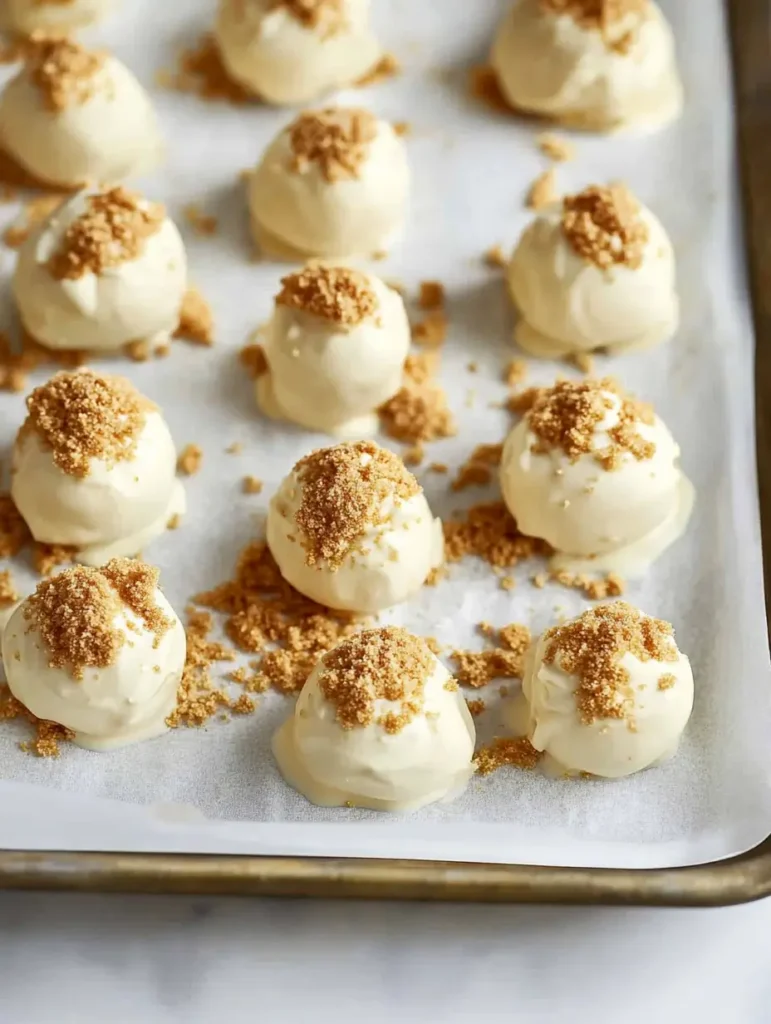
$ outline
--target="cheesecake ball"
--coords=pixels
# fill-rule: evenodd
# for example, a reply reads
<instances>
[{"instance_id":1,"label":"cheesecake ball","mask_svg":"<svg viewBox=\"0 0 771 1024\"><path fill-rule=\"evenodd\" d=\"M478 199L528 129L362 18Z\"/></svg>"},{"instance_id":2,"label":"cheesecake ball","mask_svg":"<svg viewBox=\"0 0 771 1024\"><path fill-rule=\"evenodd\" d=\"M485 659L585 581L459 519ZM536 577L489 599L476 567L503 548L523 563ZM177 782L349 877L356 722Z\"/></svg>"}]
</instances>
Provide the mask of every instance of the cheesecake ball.
<instances>
[{"instance_id":1,"label":"cheesecake ball","mask_svg":"<svg viewBox=\"0 0 771 1024\"><path fill-rule=\"evenodd\" d=\"M96 23L110 13L115 6L115 0L0 0L0 29L30 36L33 32L41 32L51 35L65 35Z\"/></svg>"},{"instance_id":2,"label":"cheesecake ball","mask_svg":"<svg viewBox=\"0 0 771 1024\"><path fill-rule=\"evenodd\" d=\"M274 737L274 754L284 779L313 803L324 806L352 806L391 811L409 811L457 794L471 777L475 735L474 723L456 683L422 640L402 629L393 626L363 631L343 641L320 659L303 687L293 714Z\"/></svg>"},{"instance_id":3,"label":"cheesecake ball","mask_svg":"<svg viewBox=\"0 0 771 1024\"><path fill-rule=\"evenodd\" d=\"M512 107L584 129L610 131L630 127L656 128L679 117L682 109L683 91L677 67L673 34L659 7L650 0L621 0L612 4L588 0L568 4L563 0L518 0L505 16L494 41L491 60L503 96Z\"/></svg>"},{"instance_id":4,"label":"cheesecake ball","mask_svg":"<svg viewBox=\"0 0 771 1024\"><path fill-rule=\"evenodd\" d=\"M375 613L407 600L421 588L431 571L443 563L444 546L441 522L434 518L419 484L397 455L371 442L360 441L317 450L299 461L270 502L267 525L267 543L282 575L300 593L329 608L356 613Z\"/></svg>"},{"instance_id":5,"label":"cheesecake ball","mask_svg":"<svg viewBox=\"0 0 771 1024\"><path fill-rule=\"evenodd\" d=\"M186 255L181 236L161 206L119 186L105 190L84 190L64 203L28 237L21 249L13 281L13 291L23 325L33 338L51 349L113 351L131 342L145 341L154 345L168 342L179 323L187 279Z\"/></svg>"},{"instance_id":6,"label":"cheesecake ball","mask_svg":"<svg viewBox=\"0 0 771 1024\"><path fill-rule=\"evenodd\" d=\"M257 378L258 403L269 416L290 420L312 430L351 437L363 437L377 429L376 409L393 396L401 387L404 362L410 346L410 328L402 298L378 278L347 267L316 264L283 278L281 291L276 297L273 315L262 338L268 372Z\"/></svg>"},{"instance_id":7,"label":"cheesecake ball","mask_svg":"<svg viewBox=\"0 0 771 1024\"><path fill-rule=\"evenodd\" d=\"M370 27L370 0L220 0L214 35L223 63L229 75L246 89L268 103L293 105L307 103L330 91L346 87L356 82L375 66L381 55L380 47Z\"/></svg>"},{"instance_id":8,"label":"cheesecake ball","mask_svg":"<svg viewBox=\"0 0 771 1024\"><path fill-rule=\"evenodd\" d=\"M38 718L57 723L73 731L72 740L81 747L102 751L161 735L167 731L166 718L173 712L186 658L185 630L158 586L159 570L144 563L127 559L113 559L101 568L72 567L40 583L34 594L22 602L12 615L2 635L2 654L8 686L15 697Z\"/></svg>"},{"instance_id":9,"label":"cheesecake ball","mask_svg":"<svg viewBox=\"0 0 771 1024\"><path fill-rule=\"evenodd\" d=\"M694 504L694 490L679 466L680 450L664 423L655 414L652 407L629 396L612 379L557 382L552 388L537 388L523 394L520 402L526 413L504 443L500 474L505 501L523 534L543 539L556 550L553 567L578 572L609 571L631 576L640 575L684 532Z\"/></svg>"},{"instance_id":10,"label":"cheesecake ball","mask_svg":"<svg viewBox=\"0 0 771 1024\"><path fill-rule=\"evenodd\" d=\"M27 397L28 415L17 436L12 455L11 496L37 542L76 547L76 557L85 564L102 565L111 558L141 553L147 544L164 531L170 519L185 512L185 494L176 476L176 449L160 410L123 378L100 375L89 369L62 371Z\"/></svg>"},{"instance_id":11,"label":"cheesecake ball","mask_svg":"<svg viewBox=\"0 0 771 1024\"><path fill-rule=\"evenodd\" d=\"M529 708L529 739L536 750L548 753L562 768L573 773L584 772L607 778L621 778L659 763L673 755L691 714L694 697L693 676L688 658L678 650L671 624L645 615L624 601L594 607L576 619L548 630L533 644L526 657L523 692Z\"/></svg>"},{"instance_id":12,"label":"cheesecake ball","mask_svg":"<svg viewBox=\"0 0 771 1024\"><path fill-rule=\"evenodd\" d=\"M331 108L303 113L270 144L261 161L248 180L248 198L254 239L262 251L281 258L370 256L385 251L404 227L409 189L409 174L405 146L390 124L359 108Z\"/></svg>"},{"instance_id":13,"label":"cheesecake ball","mask_svg":"<svg viewBox=\"0 0 771 1024\"><path fill-rule=\"evenodd\" d=\"M615 353L648 347L670 338L678 327L679 311L673 247L663 226L623 185L592 186L542 210L520 238L507 270L508 287L518 314L514 340L526 351L537 357L558 358L605 348Z\"/></svg>"},{"instance_id":14,"label":"cheesecake ball","mask_svg":"<svg viewBox=\"0 0 771 1024\"><path fill-rule=\"evenodd\" d=\"M9 82L0 96L0 139L6 152L41 183L66 188L78 188L90 182L109 183L143 172L159 162L162 152L162 145L155 114L149 96L131 72L120 62L105 52L87 50L72 40L46 41L34 47L22 70Z\"/></svg>"}]
</instances>

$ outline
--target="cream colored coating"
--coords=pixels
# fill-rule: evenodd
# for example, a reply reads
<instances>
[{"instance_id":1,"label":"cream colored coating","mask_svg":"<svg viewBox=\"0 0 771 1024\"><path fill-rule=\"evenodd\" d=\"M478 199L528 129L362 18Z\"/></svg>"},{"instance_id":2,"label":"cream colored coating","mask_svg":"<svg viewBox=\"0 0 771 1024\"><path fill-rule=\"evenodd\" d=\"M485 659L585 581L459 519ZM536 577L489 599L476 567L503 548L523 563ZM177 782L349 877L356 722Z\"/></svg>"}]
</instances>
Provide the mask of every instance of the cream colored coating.
<instances>
[{"instance_id":1,"label":"cream colored coating","mask_svg":"<svg viewBox=\"0 0 771 1024\"><path fill-rule=\"evenodd\" d=\"M99 22L112 11L116 5L116 0L69 0L65 2L58 0L4 0L0 5L0 28L26 35L39 31L55 34L66 34Z\"/></svg>"},{"instance_id":2,"label":"cream colored coating","mask_svg":"<svg viewBox=\"0 0 771 1024\"><path fill-rule=\"evenodd\" d=\"M562 225L563 203L556 203L541 211L521 236L507 269L509 291L518 313L514 339L527 353L544 358L556 358L601 348L624 351L652 346L671 337L678 327L679 313L674 250L665 229L650 210L641 206L639 216L648 231L640 265L635 267L619 263L605 270L577 253L566 237Z\"/></svg>"},{"instance_id":3,"label":"cream colored coating","mask_svg":"<svg viewBox=\"0 0 771 1024\"><path fill-rule=\"evenodd\" d=\"M340 17L320 20L318 25L306 24L274 0L220 0L215 27L215 38L225 67L230 75L248 90L269 103L283 105L297 105L309 102L333 90L346 87L365 75L380 59L381 49L370 27L370 0L340 0Z\"/></svg>"},{"instance_id":4,"label":"cream colored coating","mask_svg":"<svg viewBox=\"0 0 771 1024\"><path fill-rule=\"evenodd\" d=\"M405 500L397 500L394 494L386 495L379 509L378 522L365 525L353 549L347 554L338 568L332 569L323 558L309 565L296 517L303 500L303 486L296 466L270 501L267 523L267 542L283 577L302 594L330 608L359 613L376 613L403 602L419 591L431 571L444 562L444 542L441 521L433 516L424 494L420 491ZM361 458L361 465L366 466L371 457L365 454Z\"/></svg>"},{"instance_id":5,"label":"cream colored coating","mask_svg":"<svg viewBox=\"0 0 771 1024\"><path fill-rule=\"evenodd\" d=\"M64 187L77 187L90 183L111 183L149 170L161 160L163 147L158 124L150 98L142 86L125 65L108 55L93 80L91 95L83 103L74 103L59 111L47 108L44 95L33 79L30 66L26 66L7 84L0 96L0 135L7 150L25 169L41 181Z\"/></svg>"},{"instance_id":6,"label":"cream colored coating","mask_svg":"<svg viewBox=\"0 0 771 1024\"><path fill-rule=\"evenodd\" d=\"M377 277L367 274L365 279L377 302L376 311L358 324L347 325L283 304L276 304L263 338L263 345L269 372L259 377L256 385L259 404L268 415L293 421L306 428L344 437L362 437L372 433L376 427L375 410L398 391L402 383L403 364L410 345L410 328L402 298Z\"/></svg>"},{"instance_id":7,"label":"cream colored coating","mask_svg":"<svg viewBox=\"0 0 771 1024\"><path fill-rule=\"evenodd\" d=\"M621 455L619 468L607 470L589 452L572 461L560 448L541 450L525 416L509 435L503 449L500 477L505 502L523 533L546 540L556 551L552 567L576 571L613 571L629 577L642 574L685 530L694 503L694 489L679 467L680 450L663 421L656 416L652 424L637 422L636 431L646 441L654 442L655 450L650 458L638 459L628 452ZM593 452L602 450L612 442L608 432L619 424L620 398L615 394L604 392L610 407L591 438Z\"/></svg>"},{"instance_id":8,"label":"cream colored coating","mask_svg":"<svg viewBox=\"0 0 771 1024\"><path fill-rule=\"evenodd\" d=\"M127 636L113 664L102 668L86 667L80 680L64 669L51 667L49 654L38 631L24 617L26 601L16 608L2 634L2 654L8 685L15 697L39 718L56 722L74 731L73 742L88 749L103 751L162 735L168 731L165 720L175 707L178 688L185 662L186 641L184 628L161 591L156 589L155 600L162 613L172 621L172 626L159 639L131 609L123 605L113 621L113 626Z\"/></svg>"},{"instance_id":9,"label":"cream colored coating","mask_svg":"<svg viewBox=\"0 0 771 1024\"><path fill-rule=\"evenodd\" d=\"M38 228L29 236L21 249L13 280L13 291L22 321L29 334L44 345L54 349L116 350L130 342L147 341L157 345L167 342L177 327L187 284L187 260L183 241L172 219L165 217L158 230L144 240L138 256L96 274L90 271L74 278L59 279L51 272L50 261L63 245L68 228L87 211L89 197L99 193L94 189L81 191L65 202Z\"/></svg>"},{"instance_id":10,"label":"cream colored coating","mask_svg":"<svg viewBox=\"0 0 771 1024\"><path fill-rule=\"evenodd\" d=\"M320 690L319 681L325 667L322 657L303 687L294 712L273 737L273 752L284 779L313 803L324 807L349 805L387 811L410 811L457 794L471 778L476 729L463 697L442 664L432 655L433 670L425 682L423 709L401 730L391 734L375 721L363 727L344 729L336 719L336 709ZM377 716L399 711L393 701L378 700L376 706Z\"/></svg>"},{"instance_id":11,"label":"cream colored coating","mask_svg":"<svg viewBox=\"0 0 771 1024\"><path fill-rule=\"evenodd\" d=\"M258 246L285 259L291 256L318 256L330 259L344 259L355 256L369 256L387 249L401 232L406 218L410 179L405 146L389 122L377 119L374 139L367 144L364 157L355 176L329 181L319 160L309 161L297 167L291 139L291 126L281 132L269 146L247 184L249 206L254 237Z\"/></svg>"},{"instance_id":12,"label":"cream colored coating","mask_svg":"<svg viewBox=\"0 0 771 1024\"><path fill-rule=\"evenodd\" d=\"M677 118L682 110L683 92L677 68L673 33L657 4L651 2L645 11L626 15L604 32L581 26L571 14L556 15L545 10L540 0L517 0L502 20L492 48L491 61L504 97L514 107L548 117L569 125L603 131L629 127L656 128Z\"/></svg>"},{"instance_id":13,"label":"cream colored coating","mask_svg":"<svg viewBox=\"0 0 771 1024\"><path fill-rule=\"evenodd\" d=\"M598 718L589 722L581 721L575 694L581 682L576 675L565 672L558 661L547 665L545 658L548 642L544 635L533 643L526 658L523 692L529 707L529 738L536 750L544 751L565 770L572 773L586 772L606 778L620 778L665 761L674 754L693 708L694 688L692 672L688 658L677 650L673 639L672 646L677 655L674 661L643 660L629 652L620 659L620 666L629 672L629 687L633 702L628 718Z\"/></svg>"}]
</instances>

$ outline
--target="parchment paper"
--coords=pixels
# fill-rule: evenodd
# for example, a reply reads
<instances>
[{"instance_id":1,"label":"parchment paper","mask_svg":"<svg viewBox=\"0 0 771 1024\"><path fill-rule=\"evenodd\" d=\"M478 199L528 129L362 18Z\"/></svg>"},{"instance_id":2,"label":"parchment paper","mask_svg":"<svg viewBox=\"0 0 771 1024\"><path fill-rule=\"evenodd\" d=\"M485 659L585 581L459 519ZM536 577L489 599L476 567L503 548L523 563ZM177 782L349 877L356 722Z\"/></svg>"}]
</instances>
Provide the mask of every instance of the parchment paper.
<instances>
[{"instance_id":1,"label":"parchment paper","mask_svg":"<svg viewBox=\"0 0 771 1024\"><path fill-rule=\"evenodd\" d=\"M685 864L731 855L754 845L771 830L769 662L763 606L754 455L751 326L738 236L727 40L720 1L672 2L663 5L674 23L687 95L686 116L672 128L651 137L575 138L579 158L558 170L561 187L575 190L592 181L623 178L663 220L678 253L683 324L673 343L639 355L598 361L597 373L611 372L642 397L651 399L682 445L683 463L700 495L688 533L627 596L634 604L674 622L680 646L692 658L697 690L695 711L678 757L660 768L620 782L563 782L508 769L472 783L461 799L407 817L314 808L281 782L270 753L269 736L292 707L291 700L268 694L254 715L102 755L67 747L59 760L40 760L18 751L23 726L0 727L0 844L6 848L164 850L370 856L637 867ZM162 568L165 591L180 613L190 595L229 577L238 551L257 533L270 495L297 458L327 439L261 420L236 354L252 329L267 318L283 266L252 262L240 170L254 164L265 145L293 113L257 106L238 108L154 89L154 74L211 24L214 0L127 0L121 13L87 38L112 47L153 90L169 143L168 165L138 185L168 206L187 236L192 277L215 307L217 346L207 351L176 345L169 359L140 365L121 360L99 364L127 374L164 409L178 446L194 441L204 447L204 469L187 483L190 511L181 530L164 535L146 554ZM448 288L451 329L441 372L460 425L458 437L432 446L428 458L458 467L477 442L502 440L510 420L488 404L504 397L501 369L512 355L512 316L500 275L483 266L480 255L496 242L510 249L528 218L522 195L547 162L534 145L539 126L496 115L468 99L467 68L483 60L506 0L373 0L381 36L404 63L404 76L387 85L338 96L414 126L408 145L414 173L413 209L405 241L374 272L403 281L414 295L420 279L439 278ZM527 621L535 631L587 605L557 586L538 591L528 582L534 566L522 566L513 592L502 591L488 567L472 561L454 567L448 580L385 617L455 646L480 646L474 623ZM446 477L423 473L421 478L436 514L495 495L495 489L451 495ZM185 223L181 208L193 201L220 218L218 235L198 239ZM23 415L22 396L0 395L3 445L9 446ZM477 722L482 739L500 731L497 702L486 693L490 707ZM530 381L549 382L566 367L532 361ZM241 495L240 481L247 472L266 481L261 497ZM1 268L6 284L15 256L3 251ZM17 579L29 592L35 578L19 569ZM235 440L244 444L242 455L224 454Z\"/></svg>"}]
</instances>

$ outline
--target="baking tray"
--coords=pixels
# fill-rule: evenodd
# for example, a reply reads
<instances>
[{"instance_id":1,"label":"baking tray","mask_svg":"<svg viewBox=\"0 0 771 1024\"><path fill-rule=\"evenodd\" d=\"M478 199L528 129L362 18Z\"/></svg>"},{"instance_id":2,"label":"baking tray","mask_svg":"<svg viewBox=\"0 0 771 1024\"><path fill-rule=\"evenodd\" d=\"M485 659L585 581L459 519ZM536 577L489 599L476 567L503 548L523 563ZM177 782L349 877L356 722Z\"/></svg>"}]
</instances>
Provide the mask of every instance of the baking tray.
<instances>
[{"instance_id":1,"label":"baking tray","mask_svg":"<svg viewBox=\"0 0 771 1024\"><path fill-rule=\"evenodd\" d=\"M454 863L397 860L54 852L0 852L0 889L179 893L348 898L680 906L716 906L747 902L771 894L771 836L750 852L718 862L682 868L646 870L574 868ZM771 623L771 395L771 0L726 0L733 55L737 136L745 225L745 243L756 343L756 437L767 617Z\"/></svg>"}]
</instances>

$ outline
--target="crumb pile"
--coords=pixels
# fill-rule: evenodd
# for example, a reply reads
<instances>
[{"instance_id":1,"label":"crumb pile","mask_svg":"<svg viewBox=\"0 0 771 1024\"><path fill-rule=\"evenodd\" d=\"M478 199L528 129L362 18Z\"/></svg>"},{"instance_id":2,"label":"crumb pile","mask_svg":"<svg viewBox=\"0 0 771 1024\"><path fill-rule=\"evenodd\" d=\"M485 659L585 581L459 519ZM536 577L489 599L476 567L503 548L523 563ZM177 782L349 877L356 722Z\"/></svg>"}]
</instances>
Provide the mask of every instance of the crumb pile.
<instances>
[{"instance_id":1,"label":"crumb pile","mask_svg":"<svg viewBox=\"0 0 771 1024\"><path fill-rule=\"evenodd\" d=\"M377 119L368 111L358 108L328 108L323 110L303 113L290 125L289 132L292 155L291 170L300 173L306 172L312 164L316 164L325 180L332 183L337 181L359 178L362 166L368 156L369 146L377 134Z\"/></svg>"},{"instance_id":2,"label":"crumb pile","mask_svg":"<svg viewBox=\"0 0 771 1024\"><path fill-rule=\"evenodd\" d=\"M35 592L24 605L24 618L40 636L47 650L51 667L65 670L76 679L82 679L85 668L106 668L114 664L121 649L127 640L126 633L115 622L128 608L159 640L173 623L160 611L155 599L160 571L143 563L125 559L114 559L99 569L74 567L40 583Z\"/></svg>"},{"instance_id":3,"label":"crumb pile","mask_svg":"<svg viewBox=\"0 0 771 1024\"><path fill-rule=\"evenodd\" d=\"M491 743L484 746L476 753L474 761L477 773L482 776L486 776L503 767L513 767L530 771L536 767L542 755L532 745L526 737L497 737Z\"/></svg>"},{"instance_id":4,"label":"crumb pile","mask_svg":"<svg viewBox=\"0 0 771 1024\"><path fill-rule=\"evenodd\" d=\"M374 316L378 308L378 300L365 275L358 271L349 268L314 264L281 279L282 288L275 299L276 305L284 306L316 316L344 327L351 328Z\"/></svg>"},{"instance_id":5,"label":"crumb pile","mask_svg":"<svg viewBox=\"0 0 771 1024\"><path fill-rule=\"evenodd\" d=\"M438 366L438 356L431 353L409 354L406 359L404 383L397 393L378 409L382 429L390 438L414 445L454 436L457 431L454 417L448 405L445 391L433 378Z\"/></svg>"},{"instance_id":6,"label":"crumb pile","mask_svg":"<svg viewBox=\"0 0 771 1024\"><path fill-rule=\"evenodd\" d=\"M70 38L48 39L40 37L29 50L28 60L31 78L42 94L46 105L52 112L58 113L72 106L82 105L92 97L95 91L97 74L104 66L106 54L87 50Z\"/></svg>"},{"instance_id":7,"label":"crumb pile","mask_svg":"<svg viewBox=\"0 0 771 1024\"><path fill-rule=\"evenodd\" d=\"M512 568L521 561L537 556L551 553L550 547L544 541L523 535L518 529L515 521L501 500L474 506L467 510L459 517L444 521L445 555L448 562L454 562L468 556L479 557L496 568Z\"/></svg>"},{"instance_id":8,"label":"crumb pile","mask_svg":"<svg viewBox=\"0 0 771 1024\"><path fill-rule=\"evenodd\" d=\"M139 393L125 378L102 376L86 368L72 372L60 371L45 384L35 389L27 399L28 414L18 437L33 432L44 449L51 451L54 464L65 473L82 478L88 476L91 459L98 459L111 466L118 462L132 459L148 413L157 408Z\"/></svg>"},{"instance_id":9,"label":"crumb pile","mask_svg":"<svg viewBox=\"0 0 771 1024\"><path fill-rule=\"evenodd\" d=\"M30 724L34 730L34 739L27 741L23 741L19 745L22 750L40 757L50 758L60 756L61 751L60 744L71 740L74 735L72 731L59 724L37 718L13 695L7 686L0 684L0 722L22 719Z\"/></svg>"},{"instance_id":10,"label":"crumb pile","mask_svg":"<svg viewBox=\"0 0 771 1024\"><path fill-rule=\"evenodd\" d=\"M546 631L545 663L556 666L568 674L577 676L579 681L575 694L577 709L582 723L590 724L600 719L624 719L632 723L635 698L629 671L620 664L625 655L630 654L643 662L652 660L663 663L677 662L678 656L671 625L665 621L647 617L626 602L616 602L589 610L577 619Z\"/></svg>"},{"instance_id":11,"label":"crumb pile","mask_svg":"<svg viewBox=\"0 0 771 1024\"><path fill-rule=\"evenodd\" d=\"M192 444L187 444L178 456L177 465L178 471L189 476L194 475L200 470L203 458L203 451L198 445Z\"/></svg>"},{"instance_id":12,"label":"crumb pile","mask_svg":"<svg viewBox=\"0 0 771 1024\"><path fill-rule=\"evenodd\" d=\"M639 461L651 459L655 452L655 444L643 438L637 431L637 424L653 425L654 415L652 407L627 395L611 377L598 380L560 381L550 388L532 388L515 397L511 404L515 411L525 412L529 431L536 436L533 452L563 451L572 463L588 453L607 471L619 470L625 455L629 454ZM601 448L595 448L595 436L608 412L614 408L613 395L620 401L617 424L606 431L610 443Z\"/></svg>"},{"instance_id":13,"label":"crumb pile","mask_svg":"<svg viewBox=\"0 0 771 1024\"><path fill-rule=\"evenodd\" d=\"M460 683L475 688L480 688L499 678L522 678L524 658L531 641L531 632L526 626L513 622L497 631L485 625L483 631L497 646L479 652L460 650L453 650L451 657L456 667L456 677Z\"/></svg>"},{"instance_id":14,"label":"crumb pile","mask_svg":"<svg viewBox=\"0 0 771 1024\"><path fill-rule=\"evenodd\" d=\"M365 630L348 639L325 656L319 686L323 695L335 708L336 721L345 729L366 727L374 722L391 734L399 732L423 710L424 685L434 669L434 658L425 643L402 628L390 626L377 629ZM399 704L399 709L376 717L376 703L379 699Z\"/></svg>"},{"instance_id":15,"label":"crumb pile","mask_svg":"<svg viewBox=\"0 0 771 1024\"><path fill-rule=\"evenodd\" d=\"M629 17L635 15L645 15L650 8L649 0L541 0L541 7L545 12L557 15L570 15L579 26L587 30L600 32L607 47L622 54L628 53L636 36L636 26L629 30L619 34L619 24Z\"/></svg>"},{"instance_id":16,"label":"crumb pile","mask_svg":"<svg viewBox=\"0 0 771 1024\"><path fill-rule=\"evenodd\" d=\"M48 268L53 278L75 280L89 273L99 276L106 270L138 258L143 252L147 239L159 231L165 218L165 209L161 204L147 203L136 193L131 192L119 185L104 192L87 197L87 210L68 226L60 247L48 262Z\"/></svg>"},{"instance_id":17,"label":"crumb pile","mask_svg":"<svg viewBox=\"0 0 771 1024\"><path fill-rule=\"evenodd\" d=\"M634 270L641 265L649 233L647 226L640 216L640 204L624 184L615 184L610 186L592 185L577 194L565 197L563 201L562 230L568 242L577 254L605 271L615 265L622 265Z\"/></svg>"},{"instance_id":18,"label":"crumb pile","mask_svg":"<svg viewBox=\"0 0 771 1024\"><path fill-rule=\"evenodd\" d=\"M308 566L323 563L333 571L339 568L366 532L386 526L392 509L383 510L385 503L398 505L421 493L421 489L414 477L395 454L369 441L341 444L312 452L297 464L296 473L303 494L295 518Z\"/></svg>"},{"instance_id":19,"label":"crumb pile","mask_svg":"<svg viewBox=\"0 0 771 1024\"><path fill-rule=\"evenodd\" d=\"M475 447L468 459L463 463L451 485L453 491L459 492L473 486L486 486L492 481L494 472L500 464L503 446L500 442L491 444L481 444Z\"/></svg>"}]
</instances>

